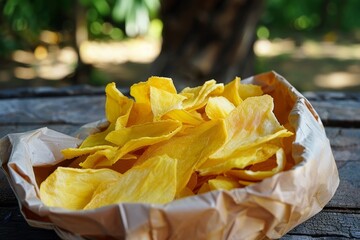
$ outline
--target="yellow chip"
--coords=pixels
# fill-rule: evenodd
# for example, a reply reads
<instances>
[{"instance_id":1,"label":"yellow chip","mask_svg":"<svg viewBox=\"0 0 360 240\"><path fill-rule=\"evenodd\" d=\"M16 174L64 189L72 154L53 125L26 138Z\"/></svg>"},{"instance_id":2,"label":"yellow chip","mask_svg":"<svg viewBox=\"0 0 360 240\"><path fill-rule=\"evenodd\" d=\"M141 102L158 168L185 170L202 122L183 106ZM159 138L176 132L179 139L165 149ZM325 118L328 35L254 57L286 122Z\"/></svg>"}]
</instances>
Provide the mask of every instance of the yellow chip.
<instances>
[{"instance_id":1,"label":"yellow chip","mask_svg":"<svg viewBox=\"0 0 360 240\"><path fill-rule=\"evenodd\" d=\"M227 117L231 111L235 109L235 106L228 100L224 97L220 97L210 97L205 108L206 115L207 115L209 119L223 119Z\"/></svg>"},{"instance_id":2,"label":"yellow chip","mask_svg":"<svg viewBox=\"0 0 360 240\"><path fill-rule=\"evenodd\" d=\"M177 93L176 89L171 78L160 77L152 76L146 82L142 82L135 84L132 85L130 89L130 95L134 97L134 98L137 103L141 103L150 104L150 87L153 87L175 94Z\"/></svg>"},{"instance_id":3,"label":"yellow chip","mask_svg":"<svg viewBox=\"0 0 360 240\"><path fill-rule=\"evenodd\" d=\"M250 186L257 183L258 182L249 181L241 180L237 181L241 184L239 185L246 186Z\"/></svg>"},{"instance_id":4,"label":"yellow chip","mask_svg":"<svg viewBox=\"0 0 360 240\"><path fill-rule=\"evenodd\" d=\"M265 171L257 170L259 171L245 170L231 170L226 173L227 175L239 178L240 179L247 181L259 181L272 176L279 172L283 171L285 167L286 163L286 156L283 149L281 147L276 153L276 160L277 166L270 170Z\"/></svg>"},{"instance_id":5,"label":"yellow chip","mask_svg":"<svg viewBox=\"0 0 360 240\"><path fill-rule=\"evenodd\" d=\"M195 195L194 194L191 189L190 189L187 187L186 187L176 196L177 200L178 198L182 198L187 197Z\"/></svg>"},{"instance_id":6,"label":"yellow chip","mask_svg":"<svg viewBox=\"0 0 360 240\"><path fill-rule=\"evenodd\" d=\"M273 112L273 100L271 96L267 95L256 97L250 97L245 100L234 110L230 113L226 119L226 126L229 137L225 145L209 157L212 158L220 158L224 159L234 154L234 152L238 152L272 140L276 138L287 137L292 135L292 133L279 124Z\"/></svg>"},{"instance_id":7,"label":"yellow chip","mask_svg":"<svg viewBox=\"0 0 360 240\"><path fill-rule=\"evenodd\" d=\"M240 186L239 182L231 178L223 176L218 176L214 179L212 179L208 181L208 183L210 190L229 190L240 187Z\"/></svg>"},{"instance_id":8,"label":"yellow chip","mask_svg":"<svg viewBox=\"0 0 360 240\"><path fill-rule=\"evenodd\" d=\"M215 80L211 80L207 81L201 86L193 88L188 88L190 87L183 89L180 93L180 95L187 97L186 98L183 102L184 109L190 111L194 110L199 109L205 106L207 102L207 99L211 96L218 96L222 93L224 89L224 85L220 83L221 84L217 84Z\"/></svg>"},{"instance_id":9,"label":"yellow chip","mask_svg":"<svg viewBox=\"0 0 360 240\"><path fill-rule=\"evenodd\" d=\"M175 109L166 113L163 118L167 119L171 119L176 120L184 124L197 125L198 125L204 122L204 120L198 112L194 111L190 112L183 109Z\"/></svg>"},{"instance_id":10,"label":"yellow chip","mask_svg":"<svg viewBox=\"0 0 360 240\"><path fill-rule=\"evenodd\" d=\"M242 101L242 100L239 93L239 86L240 78L236 77L234 80L229 83L225 85L222 95L223 96L236 106L238 106Z\"/></svg>"},{"instance_id":11,"label":"yellow chip","mask_svg":"<svg viewBox=\"0 0 360 240\"><path fill-rule=\"evenodd\" d=\"M40 185L41 199L50 206L56 206L72 209L91 209L123 202L138 202L156 204L164 204L176 199L215 190L228 190L253 184L292 166L286 162L286 156L291 157L291 146L293 138L283 141L283 138L294 135L279 123L274 113L274 103L271 96L263 94L261 87L249 84L241 84L239 77L225 85L214 80L206 81L202 86L184 89L178 94L171 78L151 77L147 81L132 85L129 93L135 100L126 97L117 88L113 82L106 87L106 97L105 112L109 125L100 132L88 136L78 148L69 148L62 151L65 159L73 159L69 166L76 168L59 168ZM75 169L80 167L89 169ZM285 153L284 148L288 148Z\"/></svg>"},{"instance_id":12,"label":"yellow chip","mask_svg":"<svg viewBox=\"0 0 360 240\"><path fill-rule=\"evenodd\" d=\"M106 98L105 109L106 117L109 122L114 123L119 117L121 120L122 125L126 126L130 112L131 109L133 104L133 100L130 99L123 95L116 87L115 83L111 83L107 85L105 90L106 94Z\"/></svg>"},{"instance_id":13,"label":"yellow chip","mask_svg":"<svg viewBox=\"0 0 360 240\"><path fill-rule=\"evenodd\" d=\"M181 127L181 123L179 121L171 120L162 120L160 121L147 123L136 125L130 127L124 128L119 129L111 132L107 135L106 140L118 146L127 146L132 149L127 152L129 152L143 146L154 144L164 140L168 139L174 135L179 131Z\"/></svg>"},{"instance_id":14,"label":"yellow chip","mask_svg":"<svg viewBox=\"0 0 360 240\"><path fill-rule=\"evenodd\" d=\"M115 129L115 127L116 123L111 123L106 130L96 133L90 135L81 143L80 148L86 148L93 147L101 145L112 145L111 143L105 140L105 138L108 134L109 133Z\"/></svg>"},{"instance_id":15,"label":"yellow chip","mask_svg":"<svg viewBox=\"0 0 360 240\"><path fill-rule=\"evenodd\" d=\"M156 120L160 119L163 115L172 110L177 109L181 109L182 107L182 102L187 98L181 95L168 92L164 90L153 87L150 87L150 101L151 107L154 117L155 121Z\"/></svg>"},{"instance_id":16,"label":"yellow chip","mask_svg":"<svg viewBox=\"0 0 360 240\"><path fill-rule=\"evenodd\" d=\"M149 122L152 122L154 117L150 105L145 103L139 103L135 102L130 113L129 119L128 120L128 124L127 126L137 125Z\"/></svg>"},{"instance_id":17,"label":"yellow chip","mask_svg":"<svg viewBox=\"0 0 360 240\"><path fill-rule=\"evenodd\" d=\"M251 84L242 84L240 80L239 89L238 87L239 95L243 101L249 97L259 96L263 95L263 92L260 86L255 85Z\"/></svg>"},{"instance_id":18,"label":"yellow chip","mask_svg":"<svg viewBox=\"0 0 360 240\"><path fill-rule=\"evenodd\" d=\"M236 151L230 156L224 159L209 159L199 167L197 169L200 173L200 175L206 175L221 174L232 169L242 169L254 164L266 161L268 159L276 153L280 148L279 146L271 144L263 144L241 151Z\"/></svg>"},{"instance_id":19,"label":"yellow chip","mask_svg":"<svg viewBox=\"0 0 360 240\"><path fill-rule=\"evenodd\" d=\"M213 120L215 121L206 122L196 127L190 134L181 136L176 136L163 143L153 145L149 147L139 159L138 165L150 158L160 155L166 154L171 157L178 160L177 175L177 193L180 193L185 187L194 171L196 165L201 165L211 154L217 150L224 144L227 137L224 121L222 120Z\"/></svg>"},{"instance_id":20,"label":"yellow chip","mask_svg":"<svg viewBox=\"0 0 360 240\"><path fill-rule=\"evenodd\" d=\"M110 183L106 183L99 186L91 200L84 209L92 209L107 205L125 202L131 203L135 202L159 204L167 203L171 201L175 198L176 188L176 169L177 161L165 155L161 155L147 160L142 164L134 167L130 169L119 179Z\"/></svg>"},{"instance_id":21,"label":"yellow chip","mask_svg":"<svg viewBox=\"0 0 360 240\"><path fill-rule=\"evenodd\" d=\"M181 130L181 123L177 121L171 120L161 120L161 121L146 123L139 125L134 125L130 127L126 128L122 128L111 132L107 135L106 140L120 147L106 150L102 151L98 154L91 155L80 165L85 168L93 168L111 166L128 153L132 151L136 150L142 147L150 145L169 139L179 131Z\"/></svg>"},{"instance_id":22,"label":"yellow chip","mask_svg":"<svg viewBox=\"0 0 360 240\"><path fill-rule=\"evenodd\" d=\"M90 201L94 192L100 184L116 181L121 178L121 174L115 171L108 169L83 169L59 167L40 184L40 196L45 205L53 207L59 207L74 210L82 210Z\"/></svg>"},{"instance_id":23,"label":"yellow chip","mask_svg":"<svg viewBox=\"0 0 360 240\"><path fill-rule=\"evenodd\" d=\"M95 152L106 149L113 148L112 146L106 145L100 145L96 146L80 148L70 148L64 149L61 151L64 157L64 159L70 159L84 155L94 154Z\"/></svg>"},{"instance_id":24,"label":"yellow chip","mask_svg":"<svg viewBox=\"0 0 360 240\"><path fill-rule=\"evenodd\" d=\"M117 153L118 147L110 147L112 148L108 148L100 150L99 150L88 156L85 161L82 162L78 165L84 168L96 168L110 166L114 163L113 160L115 157Z\"/></svg>"}]
</instances>

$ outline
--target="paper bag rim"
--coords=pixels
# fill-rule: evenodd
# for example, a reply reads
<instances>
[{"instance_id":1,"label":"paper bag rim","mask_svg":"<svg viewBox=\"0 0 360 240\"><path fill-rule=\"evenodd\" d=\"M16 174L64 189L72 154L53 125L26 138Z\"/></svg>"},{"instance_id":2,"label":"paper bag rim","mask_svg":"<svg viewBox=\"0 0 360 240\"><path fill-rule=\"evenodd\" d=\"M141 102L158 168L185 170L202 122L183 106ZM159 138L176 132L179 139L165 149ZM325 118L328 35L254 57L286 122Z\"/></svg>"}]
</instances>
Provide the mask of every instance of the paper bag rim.
<instances>
[{"instance_id":1,"label":"paper bag rim","mask_svg":"<svg viewBox=\"0 0 360 240\"><path fill-rule=\"evenodd\" d=\"M2 162L2 167L19 202L22 213L30 225L37 227L54 229L58 235L65 239L101 238L105 236L117 239L127 238L160 239L181 239L185 237L204 239L211 237L218 239L255 239L263 237L272 238L279 238L296 226L319 212L333 196L339 184L338 174L331 148L319 116L306 98L300 93L284 78L275 72L268 72L245 79L243 82L262 86L264 92L271 95L285 106L278 111L289 111L289 123L294 127L296 134L292 149L293 159L299 163L293 168L287 171L279 173L256 184L244 188L227 191L213 191L208 193L176 200L165 205L133 203L121 203L93 210L79 211L72 211L59 208L45 206L39 198L37 192L38 188L32 168L31 156L27 156L26 160L19 161L18 152L14 151L25 144L23 138L45 136L58 138L69 144L62 145L63 148L77 145L79 140L47 128L43 128L20 134L10 134L0 140L0 158ZM286 105L286 101L294 103L292 106Z\"/></svg>"}]
</instances>

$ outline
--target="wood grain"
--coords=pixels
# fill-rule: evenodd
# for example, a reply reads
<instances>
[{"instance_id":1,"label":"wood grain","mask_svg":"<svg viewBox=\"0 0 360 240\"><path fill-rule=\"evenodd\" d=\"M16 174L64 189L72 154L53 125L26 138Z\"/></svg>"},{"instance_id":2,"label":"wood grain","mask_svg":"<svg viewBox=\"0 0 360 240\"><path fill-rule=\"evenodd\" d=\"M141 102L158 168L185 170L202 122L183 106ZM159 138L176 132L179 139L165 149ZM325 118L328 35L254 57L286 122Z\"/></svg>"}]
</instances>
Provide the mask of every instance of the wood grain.
<instances>
[{"instance_id":1,"label":"wood grain","mask_svg":"<svg viewBox=\"0 0 360 240\"><path fill-rule=\"evenodd\" d=\"M33 239L39 240L60 239L53 230L46 230L32 227L27 224L17 207L0 207L0 239L12 239L31 240L35 240Z\"/></svg>"},{"instance_id":2,"label":"wood grain","mask_svg":"<svg viewBox=\"0 0 360 240\"><path fill-rule=\"evenodd\" d=\"M24 124L61 124L65 123L70 124L82 124L95 121L105 117L104 113L105 97L103 96L72 96L70 97L46 98L48 97L40 98L10 99L5 99L0 101L0 121L1 125L10 125L15 123Z\"/></svg>"},{"instance_id":3,"label":"wood grain","mask_svg":"<svg viewBox=\"0 0 360 240\"><path fill-rule=\"evenodd\" d=\"M305 93L306 97L310 100L315 109L319 114L324 123L327 136L329 138L340 176L340 185L335 195L332 199L320 213L297 227L282 238L286 240L291 239L297 240L304 239L325 239L329 240L342 239L360 239L360 163L360 94L324 93ZM104 118L104 111L105 97L99 95L89 96L77 95L79 96L55 97L37 97L14 99L0 99L0 138L10 133L23 132L43 127L47 127L66 134L72 134L83 124ZM33 228L27 224L19 211L18 204L3 172L0 170L0 239L34 239L33 235L38 239L59 239L53 231Z\"/></svg>"},{"instance_id":4,"label":"wood grain","mask_svg":"<svg viewBox=\"0 0 360 240\"><path fill-rule=\"evenodd\" d=\"M360 210L359 202L360 196L360 166L359 162L355 161L348 161L343 164L337 164L341 165L338 170L339 171L340 183L338 188L334 196L331 200L326 207L333 208L356 209Z\"/></svg>"},{"instance_id":5,"label":"wood grain","mask_svg":"<svg viewBox=\"0 0 360 240\"><path fill-rule=\"evenodd\" d=\"M338 161L345 161L349 160L356 161L360 161L360 128L344 128L336 127L334 128L330 127L326 127L326 132L327 136L330 140L331 145L335 159Z\"/></svg>"},{"instance_id":6,"label":"wood grain","mask_svg":"<svg viewBox=\"0 0 360 240\"><path fill-rule=\"evenodd\" d=\"M328 126L340 126L343 128L347 128L360 127L360 93L348 93L326 92L319 92L315 93L304 93L304 95L311 103L320 116L324 124Z\"/></svg>"},{"instance_id":7,"label":"wood grain","mask_svg":"<svg viewBox=\"0 0 360 240\"><path fill-rule=\"evenodd\" d=\"M347 213L327 211L326 210L321 212L302 224L293 229L290 234L294 235L317 236L324 236L322 237L330 236L335 237L356 238L360 238L360 213Z\"/></svg>"}]
</instances>

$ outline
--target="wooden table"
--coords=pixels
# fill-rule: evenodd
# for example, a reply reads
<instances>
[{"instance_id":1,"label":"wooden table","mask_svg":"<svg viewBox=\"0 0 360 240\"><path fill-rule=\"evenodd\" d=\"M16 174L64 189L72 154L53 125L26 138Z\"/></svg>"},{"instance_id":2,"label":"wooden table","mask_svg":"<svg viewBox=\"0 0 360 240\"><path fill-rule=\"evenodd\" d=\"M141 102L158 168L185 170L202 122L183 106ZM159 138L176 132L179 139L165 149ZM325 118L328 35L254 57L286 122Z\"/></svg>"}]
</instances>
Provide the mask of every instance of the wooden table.
<instances>
[{"instance_id":1,"label":"wooden table","mask_svg":"<svg viewBox=\"0 0 360 240\"><path fill-rule=\"evenodd\" d=\"M330 92L322 93L304 93L321 117L326 128L327 135L330 140L340 175L340 185L334 197L320 213L294 229L282 238L285 239L360 239L360 93L353 93L349 94ZM9 133L22 132L46 126L47 127L68 134L72 133L83 124L101 119L104 115L104 99L103 89L82 87L63 89L39 88L30 90L20 89L10 92L0 92L0 138ZM34 228L28 226L21 214L15 197L2 171L0 171L0 239L59 239L53 231Z\"/></svg>"}]
</instances>

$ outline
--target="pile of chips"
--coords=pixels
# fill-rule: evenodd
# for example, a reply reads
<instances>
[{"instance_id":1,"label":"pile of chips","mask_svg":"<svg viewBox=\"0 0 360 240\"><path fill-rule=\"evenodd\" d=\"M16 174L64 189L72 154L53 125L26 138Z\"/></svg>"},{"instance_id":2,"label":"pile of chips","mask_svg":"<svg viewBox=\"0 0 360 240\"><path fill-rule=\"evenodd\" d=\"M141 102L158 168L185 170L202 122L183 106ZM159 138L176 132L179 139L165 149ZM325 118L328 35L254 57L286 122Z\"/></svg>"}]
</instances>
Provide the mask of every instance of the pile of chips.
<instances>
[{"instance_id":1,"label":"pile of chips","mask_svg":"<svg viewBox=\"0 0 360 240\"><path fill-rule=\"evenodd\" d=\"M249 84L241 84L239 77L225 85L210 79L201 86L184 89L178 93L171 78L151 77L147 81L132 85L130 91L131 99L120 92L113 83L107 84L105 109L108 125L96 133L88 136L78 148L71 148L62 150L65 159L71 161L70 165L59 167L42 182L40 188L40 197L46 205L75 210L90 209L123 202L134 202L164 204L176 199L215 190L229 190L250 185L258 182L290 167L286 160L290 149L284 145L290 141L293 133L279 123L273 112L274 104L272 96L262 93L261 87Z\"/></svg>"}]
</instances>

